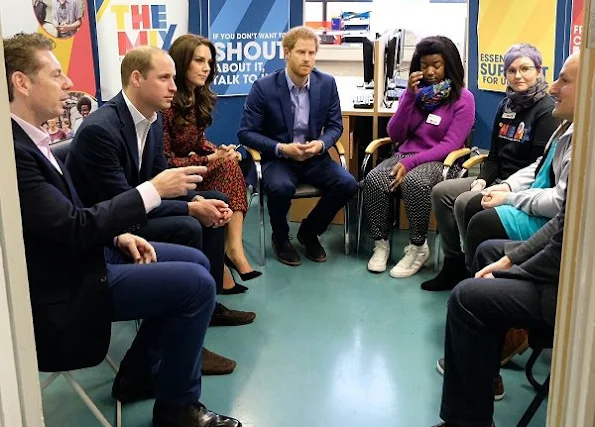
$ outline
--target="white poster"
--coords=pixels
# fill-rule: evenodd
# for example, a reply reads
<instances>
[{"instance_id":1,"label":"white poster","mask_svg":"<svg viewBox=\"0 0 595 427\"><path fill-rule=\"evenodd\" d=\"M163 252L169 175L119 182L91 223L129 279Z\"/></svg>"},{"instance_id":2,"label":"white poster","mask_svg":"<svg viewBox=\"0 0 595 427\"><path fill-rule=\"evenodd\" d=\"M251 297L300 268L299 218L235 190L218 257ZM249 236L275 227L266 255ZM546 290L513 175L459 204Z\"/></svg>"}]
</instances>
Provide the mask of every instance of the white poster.
<instances>
[{"instance_id":1,"label":"white poster","mask_svg":"<svg viewBox=\"0 0 595 427\"><path fill-rule=\"evenodd\" d=\"M188 32L188 2L180 0L95 0L100 71L101 96L104 101L109 100L121 90L120 69L120 62L127 52L133 48L143 45L149 45L168 50L171 45L176 38Z\"/></svg>"}]
</instances>

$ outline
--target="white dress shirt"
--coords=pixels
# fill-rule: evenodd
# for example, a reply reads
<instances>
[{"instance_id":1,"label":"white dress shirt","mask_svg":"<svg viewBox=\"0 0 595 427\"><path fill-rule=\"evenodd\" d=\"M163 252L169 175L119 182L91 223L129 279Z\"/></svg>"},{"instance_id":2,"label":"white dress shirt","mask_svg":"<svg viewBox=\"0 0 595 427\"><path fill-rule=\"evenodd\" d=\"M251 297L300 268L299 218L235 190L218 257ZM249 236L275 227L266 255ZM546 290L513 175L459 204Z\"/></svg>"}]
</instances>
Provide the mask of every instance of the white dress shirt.
<instances>
[{"instance_id":1,"label":"white dress shirt","mask_svg":"<svg viewBox=\"0 0 595 427\"><path fill-rule=\"evenodd\" d=\"M137 139L139 166L139 171L141 168L143 155L147 137L151 126L157 119L157 114L154 112L150 119L148 119L142 114L138 110L123 91L122 93L123 97L132 117L135 127Z\"/></svg>"}]
</instances>

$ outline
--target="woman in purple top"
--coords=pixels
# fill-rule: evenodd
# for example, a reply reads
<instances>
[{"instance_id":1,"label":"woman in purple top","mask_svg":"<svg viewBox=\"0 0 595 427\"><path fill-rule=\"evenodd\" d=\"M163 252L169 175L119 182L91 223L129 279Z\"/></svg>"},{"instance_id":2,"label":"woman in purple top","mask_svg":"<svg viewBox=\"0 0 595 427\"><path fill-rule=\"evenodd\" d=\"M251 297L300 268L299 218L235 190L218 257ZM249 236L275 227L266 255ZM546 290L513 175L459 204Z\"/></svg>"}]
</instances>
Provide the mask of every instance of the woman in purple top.
<instances>
[{"instance_id":1,"label":"woman in purple top","mask_svg":"<svg viewBox=\"0 0 595 427\"><path fill-rule=\"evenodd\" d=\"M416 47L411 63L407 90L400 99L397 111L389 122L387 130L393 142L399 144L393 156L385 160L368 174L363 184L365 215L369 224L371 237L375 240L374 252L368 264L368 269L373 272L385 272L390 252L389 235L390 222L389 215L391 198L396 190L400 190L405 205L410 231L410 244L405 247L405 255L390 271L391 276L397 278L409 277L419 271L429 257L429 250L426 240L431 209L431 189L442 180L443 161L451 151L464 147L466 139L474 123L475 105L473 96L464 86L464 71L460 56L454 43L446 37L437 36L423 39Z\"/></svg>"}]
</instances>

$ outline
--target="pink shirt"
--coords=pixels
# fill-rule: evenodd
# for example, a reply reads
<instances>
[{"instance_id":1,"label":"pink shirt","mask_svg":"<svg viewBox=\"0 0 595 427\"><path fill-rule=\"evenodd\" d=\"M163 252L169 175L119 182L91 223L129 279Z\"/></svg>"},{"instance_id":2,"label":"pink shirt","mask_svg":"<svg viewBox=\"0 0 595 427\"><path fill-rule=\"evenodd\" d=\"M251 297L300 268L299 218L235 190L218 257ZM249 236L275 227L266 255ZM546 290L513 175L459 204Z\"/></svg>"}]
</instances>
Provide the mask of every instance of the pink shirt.
<instances>
[{"instance_id":1,"label":"pink shirt","mask_svg":"<svg viewBox=\"0 0 595 427\"><path fill-rule=\"evenodd\" d=\"M51 138L48 132L40 127L36 127L12 113L11 114L12 119L16 121L23 130L30 138L41 152L62 175L63 173L57 161L53 155L50 148Z\"/></svg>"},{"instance_id":2,"label":"pink shirt","mask_svg":"<svg viewBox=\"0 0 595 427\"><path fill-rule=\"evenodd\" d=\"M33 125L12 113L11 112L11 117L18 124L34 143L42 154L47 158L58 172L63 175L62 171L59 164L53 154L50 148L51 137L44 129ZM150 181L147 181L136 187L140 194L147 214L161 204L161 198L157 190Z\"/></svg>"}]
</instances>

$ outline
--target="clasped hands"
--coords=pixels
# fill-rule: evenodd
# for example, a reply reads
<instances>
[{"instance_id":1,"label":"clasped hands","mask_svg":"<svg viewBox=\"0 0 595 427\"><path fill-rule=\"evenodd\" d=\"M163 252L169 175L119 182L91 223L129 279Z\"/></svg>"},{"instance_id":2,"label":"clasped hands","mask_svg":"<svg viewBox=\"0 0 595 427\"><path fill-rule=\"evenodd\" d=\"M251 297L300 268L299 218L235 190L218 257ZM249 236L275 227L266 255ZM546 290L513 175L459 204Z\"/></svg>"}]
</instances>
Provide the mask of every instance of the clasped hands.
<instances>
[{"instance_id":1,"label":"clasped hands","mask_svg":"<svg viewBox=\"0 0 595 427\"><path fill-rule=\"evenodd\" d=\"M484 209L497 207L505 204L506 193L508 193L512 190L510 188L506 183L502 183L487 188L481 191L482 196L481 204Z\"/></svg>"},{"instance_id":2,"label":"clasped hands","mask_svg":"<svg viewBox=\"0 0 595 427\"><path fill-rule=\"evenodd\" d=\"M241 153L237 152L237 146L233 145L227 145L223 144L218 146L215 152L211 153L207 157L209 163L219 159L232 159L238 161L238 162L242 160Z\"/></svg>"},{"instance_id":3,"label":"clasped hands","mask_svg":"<svg viewBox=\"0 0 595 427\"><path fill-rule=\"evenodd\" d=\"M189 191L196 189L196 184L202 182L202 175L206 174L207 170L206 166L188 166L184 167L167 169L154 177L151 181L162 199L173 198L187 195ZM227 203L217 199L200 199L202 200L188 202L189 214L199 220L201 224L207 227L219 227L225 225L231 218L232 212Z\"/></svg>"},{"instance_id":4,"label":"clasped hands","mask_svg":"<svg viewBox=\"0 0 595 427\"><path fill-rule=\"evenodd\" d=\"M281 144L279 149L282 155L297 161L304 161L309 159L321 153L324 148L324 142L320 140L314 140L307 143L302 143L296 142L284 144Z\"/></svg>"}]
</instances>

